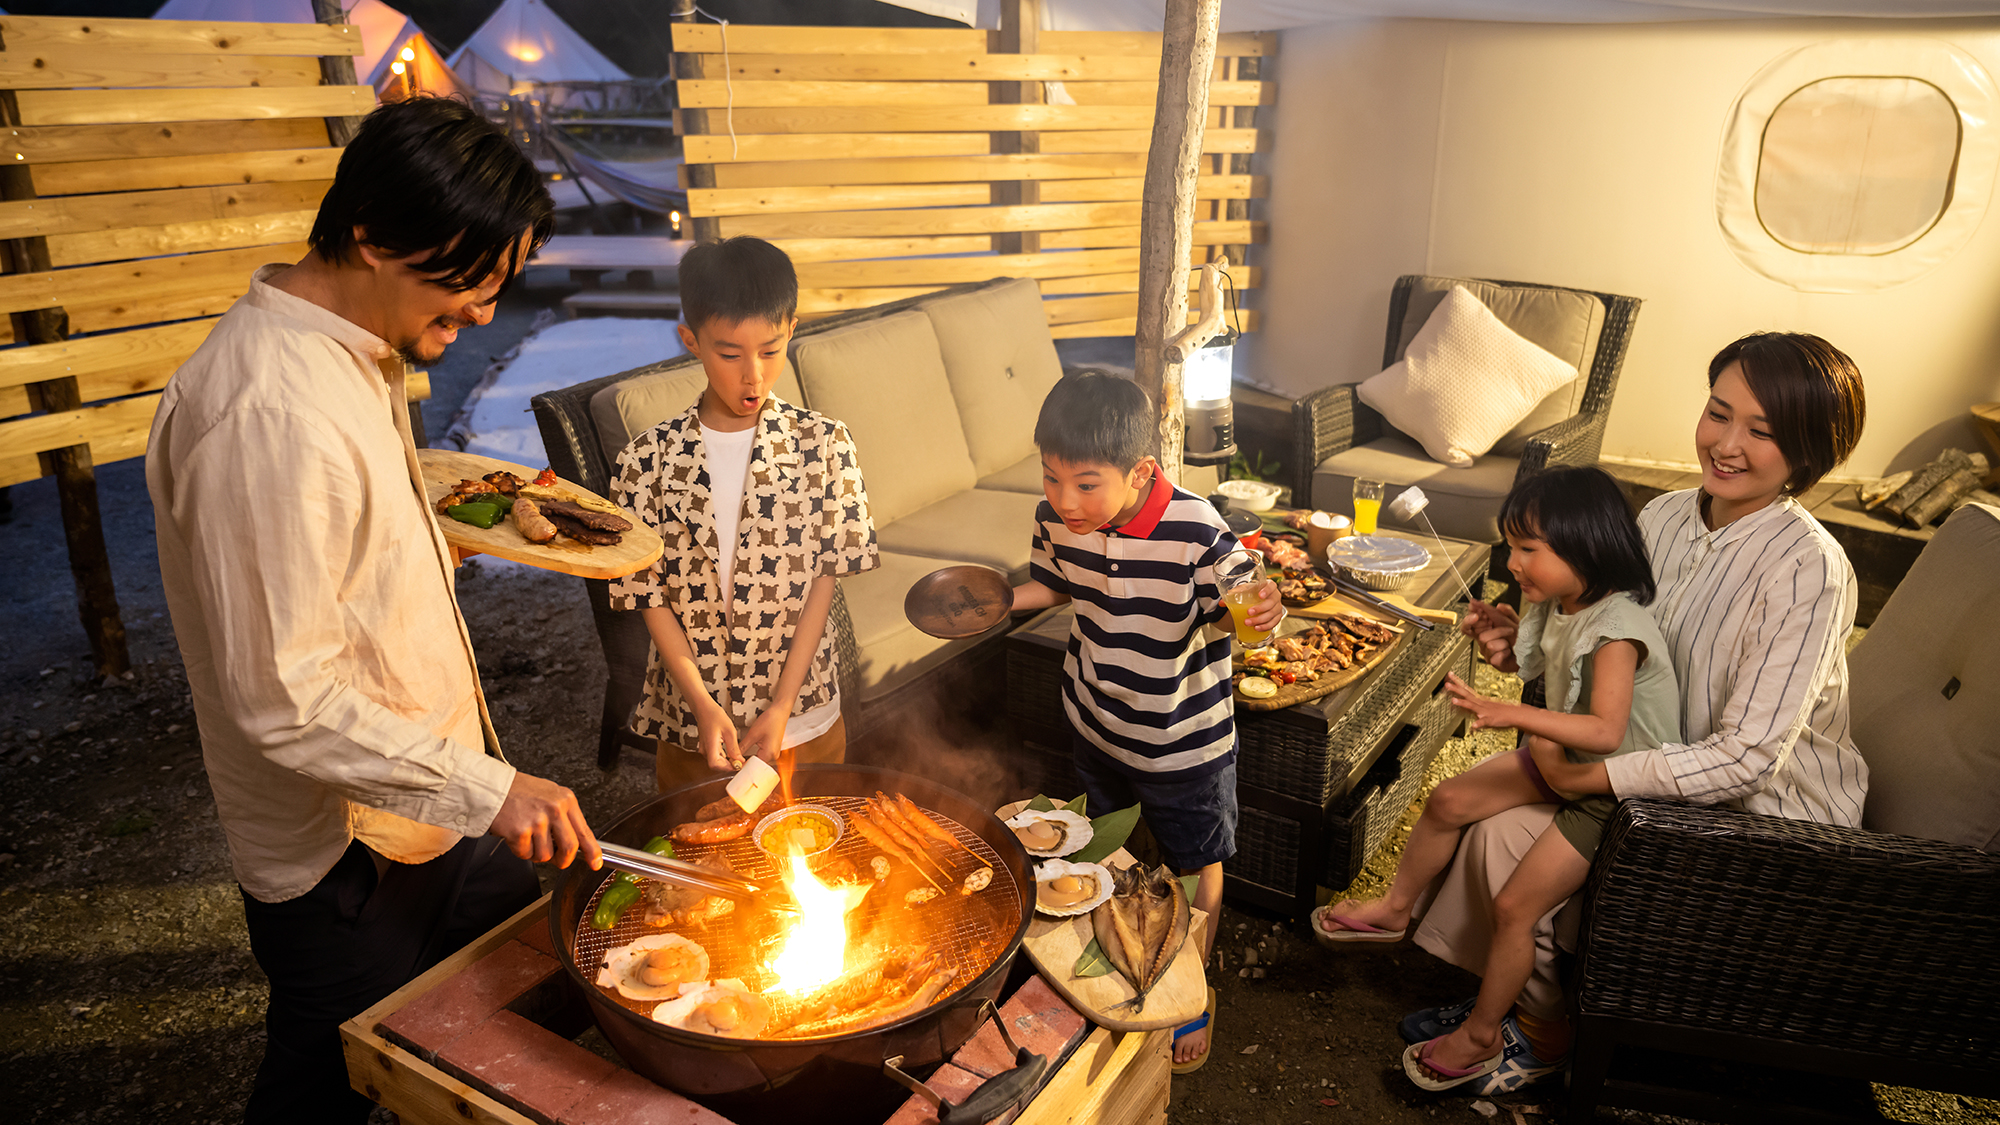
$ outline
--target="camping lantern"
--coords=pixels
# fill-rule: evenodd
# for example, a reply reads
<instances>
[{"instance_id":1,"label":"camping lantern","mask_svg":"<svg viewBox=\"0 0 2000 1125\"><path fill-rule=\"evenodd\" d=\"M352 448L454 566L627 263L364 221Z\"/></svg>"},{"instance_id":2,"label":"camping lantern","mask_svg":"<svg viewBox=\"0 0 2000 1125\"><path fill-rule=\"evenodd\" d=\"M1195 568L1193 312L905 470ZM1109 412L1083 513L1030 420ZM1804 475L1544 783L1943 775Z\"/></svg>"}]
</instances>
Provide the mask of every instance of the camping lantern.
<instances>
[{"instance_id":1,"label":"camping lantern","mask_svg":"<svg viewBox=\"0 0 2000 1125\"><path fill-rule=\"evenodd\" d=\"M1225 331L1191 353L1182 366L1184 409L1184 463L1197 465L1225 464L1235 453L1231 389L1235 333Z\"/></svg>"}]
</instances>

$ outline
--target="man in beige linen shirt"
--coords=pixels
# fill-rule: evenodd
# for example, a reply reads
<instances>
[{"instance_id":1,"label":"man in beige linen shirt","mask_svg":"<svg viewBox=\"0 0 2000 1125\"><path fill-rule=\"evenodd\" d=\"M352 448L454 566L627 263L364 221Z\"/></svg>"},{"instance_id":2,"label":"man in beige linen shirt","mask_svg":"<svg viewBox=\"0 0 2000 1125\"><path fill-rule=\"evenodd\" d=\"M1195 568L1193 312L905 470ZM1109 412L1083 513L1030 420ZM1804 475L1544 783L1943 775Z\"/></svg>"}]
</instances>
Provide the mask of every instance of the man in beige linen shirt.
<instances>
[{"instance_id":1,"label":"man in beige linen shirt","mask_svg":"<svg viewBox=\"0 0 2000 1125\"><path fill-rule=\"evenodd\" d=\"M206 764L242 894L254 953L271 981L266 1053L246 1113L250 1121L362 1121L370 1106L348 1087L337 1026L535 898L538 883L524 859L599 862L598 848L571 792L517 771L501 757L479 689L476 661L453 591L453 559L424 497L405 400L406 363L435 361L464 325L487 322L501 289L552 228L552 206L531 165L507 138L459 103L422 98L375 111L346 151L299 264L266 266L165 390L146 456L163 582L188 677Z\"/></svg>"}]
</instances>

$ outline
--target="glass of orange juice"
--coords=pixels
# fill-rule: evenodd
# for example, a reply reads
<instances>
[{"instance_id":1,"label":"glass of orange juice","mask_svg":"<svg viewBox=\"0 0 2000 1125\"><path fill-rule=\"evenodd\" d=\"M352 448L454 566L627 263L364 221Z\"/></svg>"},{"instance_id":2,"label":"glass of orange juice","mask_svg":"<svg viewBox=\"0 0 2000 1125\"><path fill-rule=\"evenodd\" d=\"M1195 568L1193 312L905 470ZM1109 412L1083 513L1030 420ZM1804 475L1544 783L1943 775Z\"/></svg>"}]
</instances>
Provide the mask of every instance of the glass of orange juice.
<instances>
[{"instance_id":1,"label":"glass of orange juice","mask_svg":"<svg viewBox=\"0 0 2000 1125\"><path fill-rule=\"evenodd\" d=\"M1375 533L1379 511L1383 500L1385 486L1383 481L1357 478L1353 486L1353 504L1354 510L1353 533L1357 535L1370 535Z\"/></svg>"},{"instance_id":2,"label":"glass of orange juice","mask_svg":"<svg viewBox=\"0 0 2000 1125\"><path fill-rule=\"evenodd\" d=\"M1236 638L1242 648L1253 649L1269 646L1273 641L1272 632L1253 628L1247 623L1247 615L1259 602L1259 590L1266 578L1261 557L1249 551L1239 550L1226 554L1216 567L1218 584L1222 592L1222 599L1230 614Z\"/></svg>"}]
</instances>

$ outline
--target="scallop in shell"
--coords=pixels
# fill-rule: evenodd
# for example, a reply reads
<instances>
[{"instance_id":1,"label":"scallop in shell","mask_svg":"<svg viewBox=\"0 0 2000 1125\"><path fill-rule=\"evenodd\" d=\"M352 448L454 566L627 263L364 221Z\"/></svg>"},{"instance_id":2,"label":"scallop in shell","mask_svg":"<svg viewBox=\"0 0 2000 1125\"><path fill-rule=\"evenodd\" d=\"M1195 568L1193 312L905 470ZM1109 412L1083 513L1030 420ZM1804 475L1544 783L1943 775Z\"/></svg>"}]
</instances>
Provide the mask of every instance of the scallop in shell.
<instances>
[{"instance_id":1,"label":"scallop in shell","mask_svg":"<svg viewBox=\"0 0 2000 1125\"><path fill-rule=\"evenodd\" d=\"M1113 879L1109 869L1097 863L1075 863L1062 860L1051 860L1036 866L1036 909L1042 913L1059 917L1067 917L1087 913L1106 901L1113 893ZM1080 886L1074 888L1064 887L1064 881L1074 879Z\"/></svg>"},{"instance_id":2,"label":"scallop in shell","mask_svg":"<svg viewBox=\"0 0 2000 1125\"><path fill-rule=\"evenodd\" d=\"M1051 811L1024 810L1005 822L1021 842L1030 855L1040 857L1057 857L1069 854L1081 848L1091 840L1093 833L1090 821L1082 815L1058 808Z\"/></svg>"},{"instance_id":3,"label":"scallop in shell","mask_svg":"<svg viewBox=\"0 0 2000 1125\"><path fill-rule=\"evenodd\" d=\"M679 995L683 984L692 981L706 981L710 970L709 956L703 947L678 934L663 933L643 936L629 944L608 950L596 979L598 985L615 990L627 998L640 1001L668 999Z\"/></svg>"},{"instance_id":4,"label":"scallop in shell","mask_svg":"<svg viewBox=\"0 0 2000 1125\"><path fill-rule=\"evenodd\" d=\"M731 979L697 982L684 986L681 995L656 1007L651 1017L657 1022L695 1033L732 1038L757 1038L769 1023L772 1015L769 1003L762 995L744 988L741 980Z\"/></svg>"}]
</instances>

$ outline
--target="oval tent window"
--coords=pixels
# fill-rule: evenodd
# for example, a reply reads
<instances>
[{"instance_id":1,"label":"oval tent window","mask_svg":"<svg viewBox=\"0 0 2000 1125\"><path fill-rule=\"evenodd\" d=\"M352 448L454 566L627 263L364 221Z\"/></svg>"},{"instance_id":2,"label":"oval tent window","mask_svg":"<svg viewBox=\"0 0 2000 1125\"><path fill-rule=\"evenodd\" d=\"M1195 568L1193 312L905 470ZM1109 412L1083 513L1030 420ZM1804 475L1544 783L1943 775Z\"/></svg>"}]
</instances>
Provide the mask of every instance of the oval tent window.
<instances>
[{"instance_id":1,"label":"oval tent window","mask_svg":"<svg viewBox=\"0 0 2000 1125\"><path fill-rule=\"evenodd\" d=\"M1961 140L1959 113L1949 97L1934 84L1911 77L1831 77L1807 84L1784 99L1770 116L1760 145L1755 194L1757 218L1772 237L1792 250L1813 254L1875 255L1891 253L1916 241L1934 226L1950 203Z\"/></svg>"}]
</instances>

